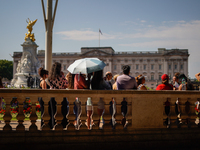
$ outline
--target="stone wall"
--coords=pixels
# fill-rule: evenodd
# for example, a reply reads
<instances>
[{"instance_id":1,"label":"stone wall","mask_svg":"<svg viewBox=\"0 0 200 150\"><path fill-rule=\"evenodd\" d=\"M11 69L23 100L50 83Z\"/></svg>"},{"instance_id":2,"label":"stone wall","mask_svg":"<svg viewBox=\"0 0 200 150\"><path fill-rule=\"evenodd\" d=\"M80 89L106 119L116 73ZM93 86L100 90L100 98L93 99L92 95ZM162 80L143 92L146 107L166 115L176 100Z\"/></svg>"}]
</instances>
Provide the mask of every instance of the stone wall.
<instances>
[{"instance_id":1,"label":"stone wall","mask_svg":"<svg viewBox=\"0 0 200 150\"><path fill-rule=\"evenodd\" d=\"M198 116L195 113L195 102L200 100L200 91L142 91L124 90L120 91L74 90L43 90L21 89L0 89L0 96L3 97L6 102L6 113L3 118L5 122L4 129L0 135L0 143L2 148L7 148L36 149L40 148L45 149L64 149L68 148L73 149L89 149L114 149L112 148L135 149L153 148L156 149L179 149L198 148L198 142L200 139L198 125L194 123ZM16 126L16 131L13 131L11 127L10 103L13 97L17 97L19 103L18 126ZM43 117L45 125L39 132L36 127L37 117L35 112L36 110L36 104L38 97L42 97L44 102L44 115ZM32 105L32 113L30 117L31 126L30 126L29 131L25 131L25 128L23 124L25 117L23 113L23 103L27 96L30 98ZM73 124L75 117L73 113L73 103L77 97L80 98L82 110L81 118L82 125L78 131L75 128ZM86 107L86 101L88 97L91 97L93 103L94 109L93 119L95 124L90 131L88 130L84 123L87 118ZM54 130L50 130L48 123L52 118L48 110L50 106L50 99L54 96L57 103L57 114L54 116L57 121L57 125ZM103 117L105 120L104 128L100 130L98 126L97 104L100 98L103 98L105 105L105 113ZM65 130L61 124L63 117L62 111L63 101L63 97L66 97L69 103L70 110L68 117L70 125ZM115 129L113 129L110 123L111 116L109 112L109 104L113 97L115 98L117 111L115 116L117 123ZM124 97L127 99L128 105L128 112L126 117L128 122L128 124L126 128L120 123L122 119L121 108L121 103ZM178 98L181 123L177 125L176 121L178 117L175 110L177 98ZM170 112L167 116L165 107L166 101L170 102ZM165 121L166 117L170 118L170 124L166 126ZM185 106L187 101L190 102L189 107L189 114ZM186 118L190 118L190 124L186 123Z\"/></svg>"}]
</instances>

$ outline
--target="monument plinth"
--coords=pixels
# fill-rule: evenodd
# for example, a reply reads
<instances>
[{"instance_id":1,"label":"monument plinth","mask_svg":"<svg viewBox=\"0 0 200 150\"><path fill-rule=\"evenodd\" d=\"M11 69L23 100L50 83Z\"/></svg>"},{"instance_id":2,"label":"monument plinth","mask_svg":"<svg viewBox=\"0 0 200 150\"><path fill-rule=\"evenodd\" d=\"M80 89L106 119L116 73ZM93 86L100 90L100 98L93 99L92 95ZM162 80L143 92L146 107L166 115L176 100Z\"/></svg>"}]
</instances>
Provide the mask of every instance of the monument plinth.
<instances>
[{"instance_id":1,"label":"monument plinth","mask_svg":"<svg viewBox=\"0 0 200 150\"><path fill-rule=\"evenodd\" d=\"M33 78L39 77L38 72L39 66L40 68L40 63L37 57L37 49L38 45L33 41L35 41L34 34L35 33L31 33L32 29L32 27L35 23L38 20L32 21L29 20L27 27L28 31L28 35L26 32L25 41L23 44L20 45L23 47L23 51L22 55L21 60L18 61L17 70L16 68L17 73L15 75L14 80L13 78L11 85L12 83L15 87L19 87L23 86L25 87L29 86L27 80L28 82L28 78L32 77Z\"/></svg>"}]
</instances>

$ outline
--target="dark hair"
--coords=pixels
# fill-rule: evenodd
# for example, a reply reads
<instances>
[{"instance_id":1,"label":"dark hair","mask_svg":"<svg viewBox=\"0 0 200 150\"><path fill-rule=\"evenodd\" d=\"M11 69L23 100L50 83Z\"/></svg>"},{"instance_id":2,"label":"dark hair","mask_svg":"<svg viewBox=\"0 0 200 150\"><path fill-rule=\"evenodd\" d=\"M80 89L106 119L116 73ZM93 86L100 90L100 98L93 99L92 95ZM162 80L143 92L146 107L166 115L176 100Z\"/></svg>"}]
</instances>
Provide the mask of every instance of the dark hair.
<instances>
[{"instance_id":1,"label":"dark hair","mask_svg":"<svg viewBox=\"0 0 200 150\"><path fill-rule=\"evenodd\" d=\"M49 79L52 80L56 79L57 77L61 76L61 64L57 62L55 62L52 66L50 73Z\"/></svg>"},{"instance_id":2,"label":"dark hair","mask_svg":"<svg viewBox=\"0 0 200 150\"><path fill-rule=\"evenodd\" d=\"M179 78L180 81L184 78L187 83L187 76L186 78L185 74L180 74L178 78Z\"/></svg>"},{"instance_id":3,"label":"dark hair","mask_svg":"<svg viewBox=\"0 0 200 150\"><path fill-rule=\"evenodd\" d=\"M189 79L184 75L186 74L181 74L179 75L179 79L181 82L183 78L184 78L186 82L187 90L194 90L194 87L190 80L191 79Z\"/></svg>"},{"instance_id":4,"label":"dark hair","mask_svg":"<svg viewBox=\"0 0 200 150\"><path fill-rule=\"evenodd\" d=\"M137 83L139 87L140 83L141 85L144 78L144 76L140 75L136 76L138 77L135 77Z\"/></svg>"},{"instance_id":5,"label":"dark hair","mask_svg":"<svg viewBox=\"0 0 200 150\"><path fill-rule=\"evenodd\" d=\"M41 67L40 67L38 71L38 73L40 76L41 77L42 77L47 74L48 76L48 71Z\"/></svg>"},{"instance_id":6,"label":"dark hair","mask_svg":"<svg viewBox=\"0 0 200 150\"><path fill-rule=\"evenodd\" d=\"M48 70L45 70L45 74L48 75L49 71L48 73Z\"/></svg>"},{"instance_id":7,"label":"dark hair","mask_svg":"<svg viewBox=\"0 0 200 150\"><path fill-rule=\"evenodd\" d=\"M100 82L103 80L103 71L102 70L94 72L94 75L92 79L91 84L92 89L99 89Z\"/></svg>"},{"instance_id":8,"label":"dark hair","mask_svg":"<svg viewBox=\"0 0 200 150\"><path fill-rule=\"evenodd\" d=\"M179 79L179 77L180 73L175 73L174 77L177 79Z\"/></svg>"},{"instance_id":9,"label":"dark hair","mask_svg":"<svg viewBox=\"0 0 200 150\"><path fill-rule=\"evenodd\" d=\"M187 81L187 90L194 90L194 87L189 78Z\"/></svg>"},{"instance_id":10,"label":"dark hair","mask_svg":"<svg viewBox=\"0 0 200 150\"><path fill-rule=\"evenodd\" d=\"M130 71L130 66L128 65L126 65L122 67L123 73L127 75L128 75Z\"/></svg>"}]
</instances>

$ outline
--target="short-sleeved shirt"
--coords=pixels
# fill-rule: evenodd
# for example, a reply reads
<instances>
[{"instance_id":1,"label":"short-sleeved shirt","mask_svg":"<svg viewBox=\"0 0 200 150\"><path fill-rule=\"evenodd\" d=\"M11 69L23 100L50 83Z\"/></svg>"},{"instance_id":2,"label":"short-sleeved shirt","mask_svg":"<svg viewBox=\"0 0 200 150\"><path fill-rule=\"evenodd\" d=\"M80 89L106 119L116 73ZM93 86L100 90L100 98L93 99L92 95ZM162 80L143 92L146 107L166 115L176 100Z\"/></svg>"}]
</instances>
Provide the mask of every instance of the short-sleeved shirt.
<instances>
[{"instance_id":1,"label":"short-sleeved shirt","mask_svg":"<svg viewBox=\"0 0 200 150\"><path fill-rule=\"evenodd\" d=\"M156 90L173 90L173 85L171 84L161 84L157 86Z\"/></svg>"},{"instance_id":2,"label":"short-sleeved shirt","mask_svg":"<svg viewBox=\"0 0 200 150\"><path fill-rule=\"evenodd\" d=\"M134 77L127 75L123 74L123 75L118 76L116 81L117 85L117 89L119 90L128 89L137 89L137 83Z\"/></svg>"}]
</instances>

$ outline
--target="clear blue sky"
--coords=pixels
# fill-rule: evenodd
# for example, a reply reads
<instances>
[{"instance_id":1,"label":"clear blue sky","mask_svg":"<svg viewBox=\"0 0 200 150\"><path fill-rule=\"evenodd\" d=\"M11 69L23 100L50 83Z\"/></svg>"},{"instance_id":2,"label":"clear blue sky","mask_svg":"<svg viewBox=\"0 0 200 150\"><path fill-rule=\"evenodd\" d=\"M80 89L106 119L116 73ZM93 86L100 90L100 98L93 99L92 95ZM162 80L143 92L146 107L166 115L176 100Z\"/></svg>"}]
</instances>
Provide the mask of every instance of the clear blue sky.
<instances>
[{"instance_id":1,"label":"clear blue sky","mask_svg":"<svg viewBox=\"0 0 200 150\"><path fill-rule=\"evenodd\" d=\"M200 0L58 0L58 4L53 31L53 52L80 52L80 47L94 47L99 46L99 27L103 34L100 38L100 46L111 46L116 51L157 51L158 48L165 48L170 49L174 48L189 49L189 76L192 77L198 72L200 72L200 54L199 50L200 46ZM39 19L33 27L33 32L35 35L36 41L35 41L38 46L38 50L45 49L45 31L41 0L0 0L0 59L12 60L10 55L17 51L22 52L22 47L21 45L24 41L25 33L27 33L26 24L27 26L26 19L29 18L32 20ZM44 1L46 10L46 0L44 0Z\"/></svg>"}]
</instances>

